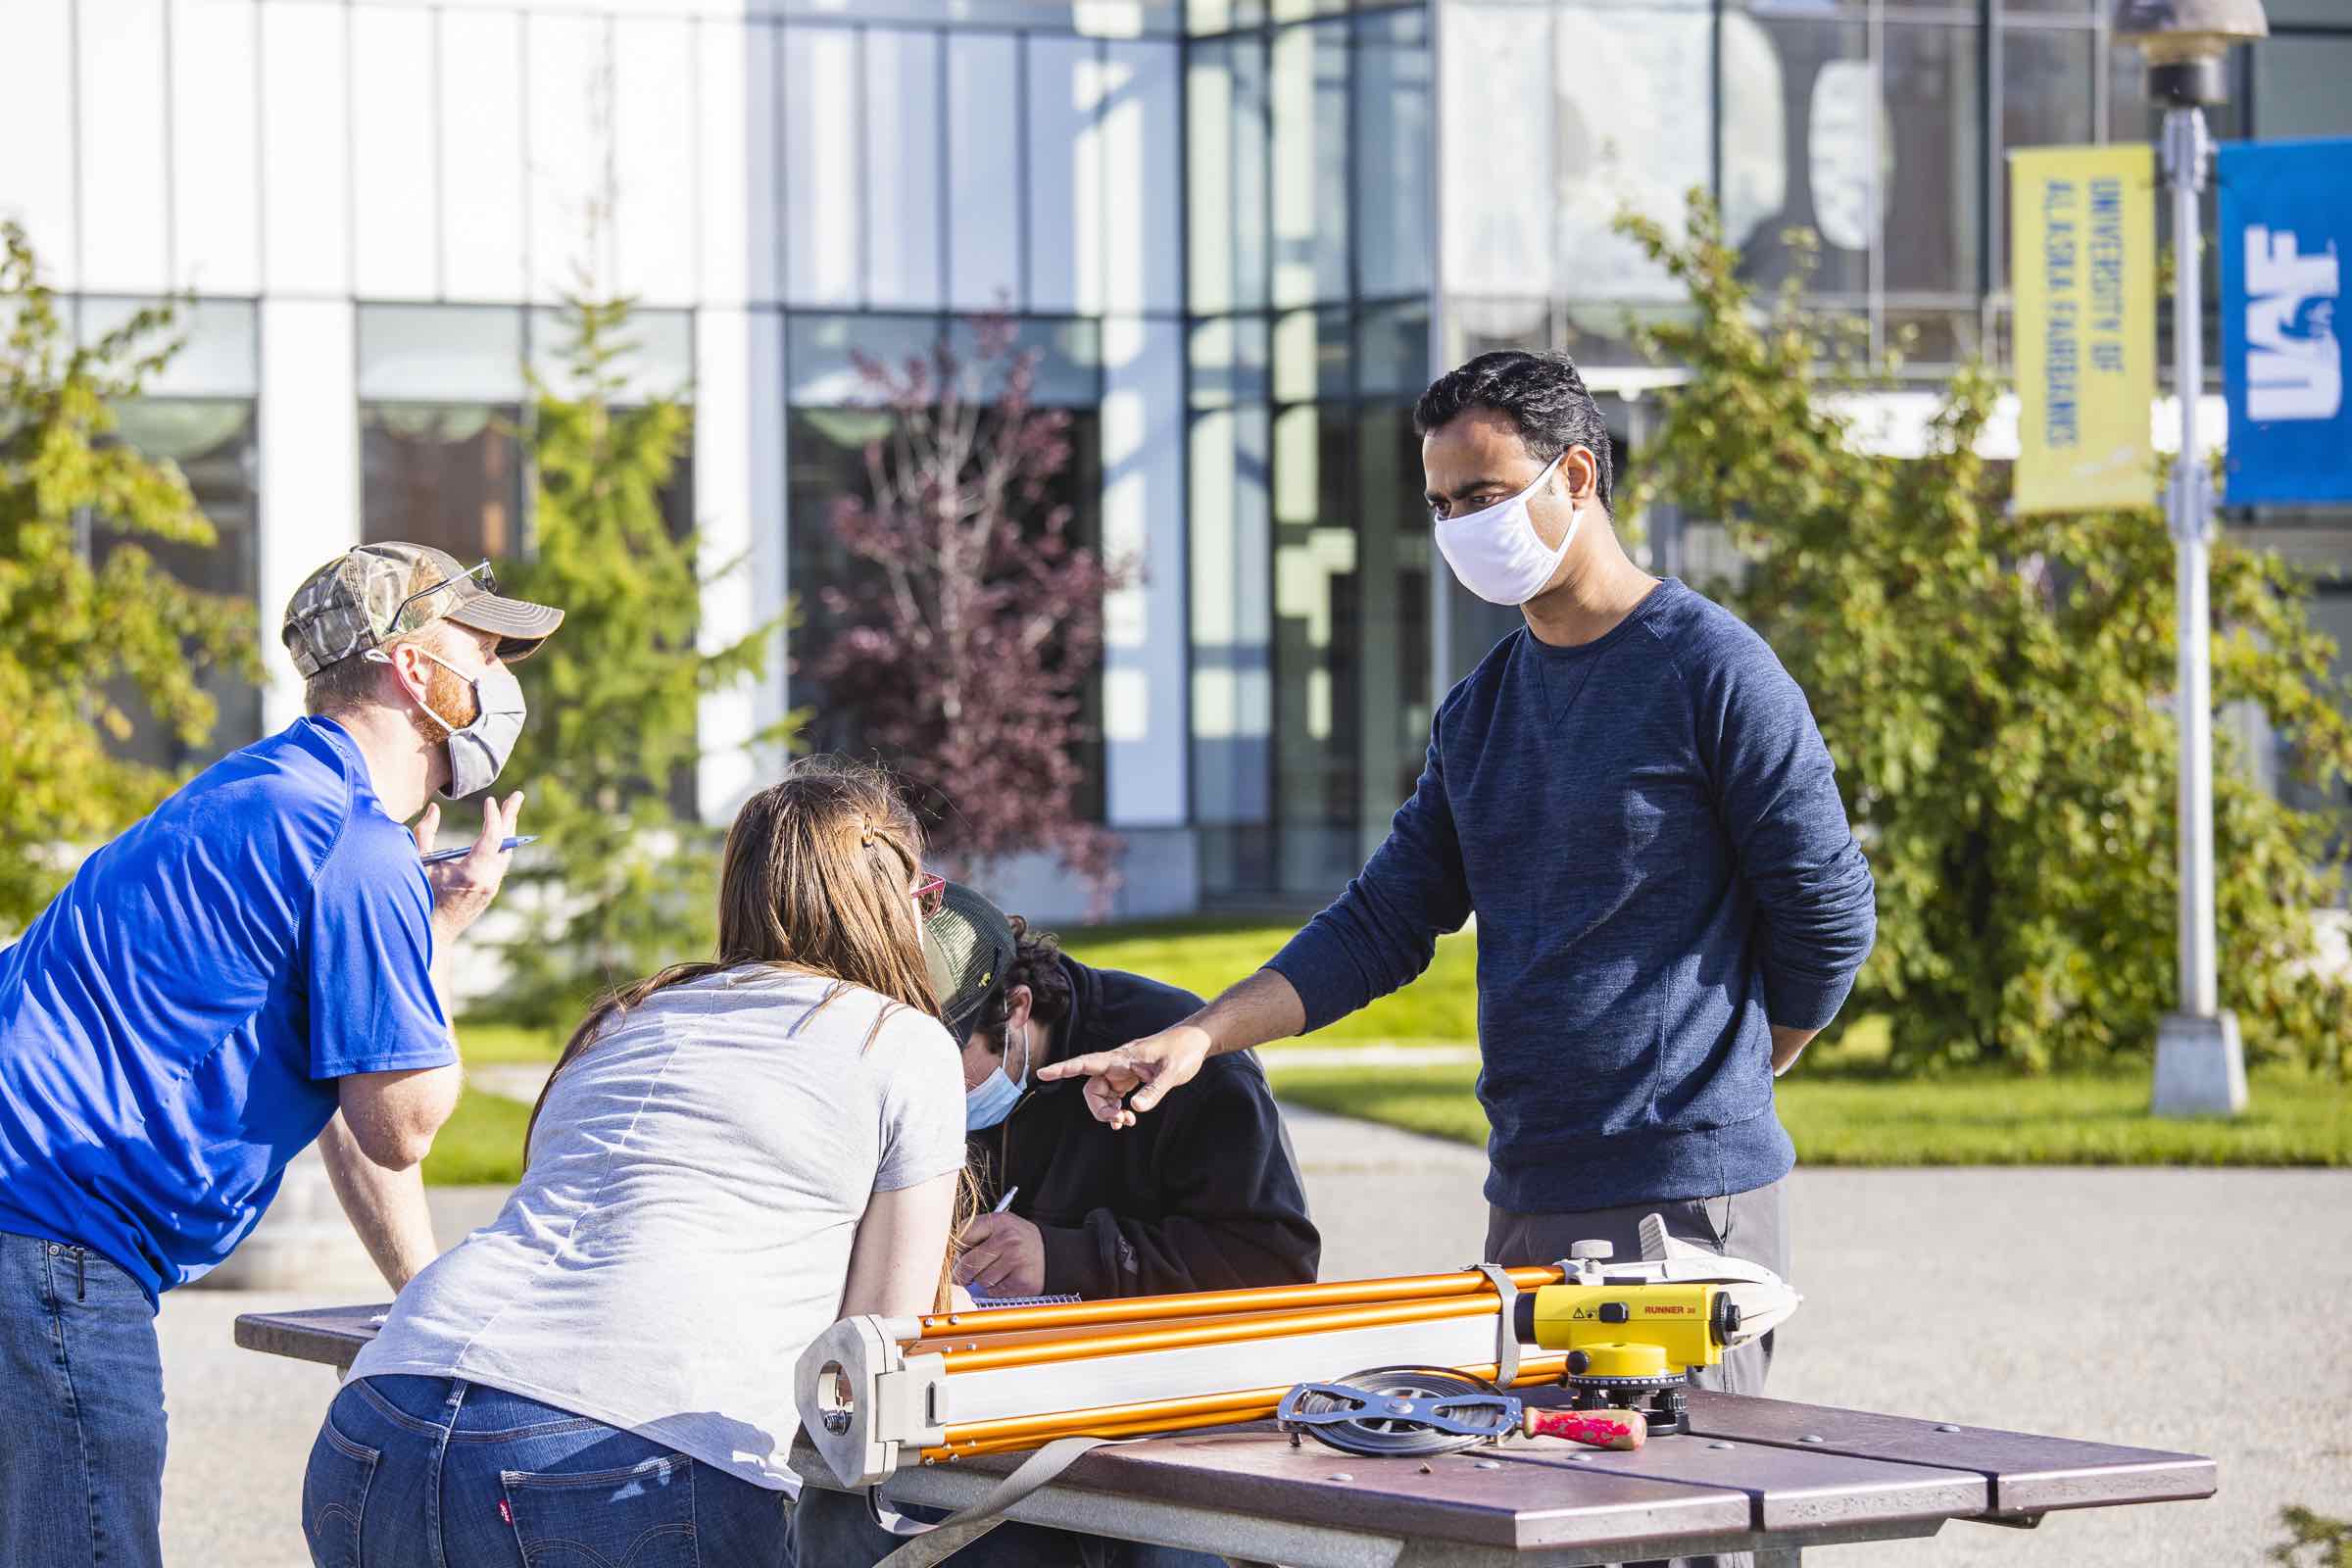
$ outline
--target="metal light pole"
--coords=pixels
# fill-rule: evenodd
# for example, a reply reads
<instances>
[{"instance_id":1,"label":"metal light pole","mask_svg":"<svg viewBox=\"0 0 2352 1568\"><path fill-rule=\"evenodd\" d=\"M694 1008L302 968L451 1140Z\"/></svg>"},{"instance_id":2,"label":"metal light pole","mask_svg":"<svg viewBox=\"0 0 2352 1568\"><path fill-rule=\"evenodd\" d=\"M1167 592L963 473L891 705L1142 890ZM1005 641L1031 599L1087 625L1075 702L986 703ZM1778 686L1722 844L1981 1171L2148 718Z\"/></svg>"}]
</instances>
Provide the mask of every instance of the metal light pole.
<instances>
[{"instance_id":1,"label":"metal light pole","mask_svg":"<svg viewBox=\"0 0 2352 1568\"><path fill-rule=\"evenodd\" d=\"M2234 1015L2219 1007L2216 943L2208 553L2214 508L2210 476L2195 447L2198 402L2203 383L2199 202L2212 153L2203 106L2227 101L2226 52L2236 42L2268 35L2261 0L2119 0L2113 24L2117 39L2136 42L2147 59L2151 99L2166 107L2161 153L2174 213L2176 387L2180 409L2180 446L2167 492L2168 526L2176 544L2179 761L2178 839L2180 1008L2160 1021L2152 1107L2158 1115L2236 1114L2248 1103L2242 1048Z\"/></svg>"}]
</instances>

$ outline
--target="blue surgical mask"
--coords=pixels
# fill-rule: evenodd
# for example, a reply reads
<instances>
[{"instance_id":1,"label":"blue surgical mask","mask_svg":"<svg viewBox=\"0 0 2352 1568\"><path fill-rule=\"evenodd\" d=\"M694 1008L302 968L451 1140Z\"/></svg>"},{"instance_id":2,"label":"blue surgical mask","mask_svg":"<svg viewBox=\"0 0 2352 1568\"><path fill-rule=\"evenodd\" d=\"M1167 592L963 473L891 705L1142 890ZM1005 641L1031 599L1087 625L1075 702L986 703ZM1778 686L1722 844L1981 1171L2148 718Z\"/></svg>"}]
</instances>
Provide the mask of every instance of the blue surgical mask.
<instances>
[{"instance_id":1,"label":"blue surgical mask","mask_svg":"<svg viewBox=\"0 0 2352 1568\"><path fill-rule=\"evenodd\" d=\"M1022 1026L1022 1074L1018 1082L1006 1073L1006 1064L1010 1058L1009 1039L1004 1060L979 1086L966 1090L966 1130L975 1132L996 1126L1004 1120L1021 1097L1030 1068L1029 1034L1028 1024Z\"/></svg>"}]
</instances>

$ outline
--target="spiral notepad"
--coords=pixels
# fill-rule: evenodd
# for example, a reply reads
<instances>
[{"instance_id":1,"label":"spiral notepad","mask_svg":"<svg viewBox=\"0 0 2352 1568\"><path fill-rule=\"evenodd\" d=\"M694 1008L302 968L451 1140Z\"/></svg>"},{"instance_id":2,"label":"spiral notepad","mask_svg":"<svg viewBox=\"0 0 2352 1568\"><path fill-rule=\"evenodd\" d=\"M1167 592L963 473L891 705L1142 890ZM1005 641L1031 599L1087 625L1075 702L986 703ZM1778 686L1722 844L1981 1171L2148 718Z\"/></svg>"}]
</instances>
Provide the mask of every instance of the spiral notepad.
<instances>
[{"instance_id":1,"label":"spiral notepad","mask_svg":"<svg viewBox=\"0 0 2352 1568\"><path fill-rule=\"evenodd\" d=\"M1001 1298L987 1297L975 1292L972 1296L973 1306L977 1309L1039 1306L1074 1303L1082 1299L1077 1294L1060 1294Z\"/></svg>"}]
</instances>

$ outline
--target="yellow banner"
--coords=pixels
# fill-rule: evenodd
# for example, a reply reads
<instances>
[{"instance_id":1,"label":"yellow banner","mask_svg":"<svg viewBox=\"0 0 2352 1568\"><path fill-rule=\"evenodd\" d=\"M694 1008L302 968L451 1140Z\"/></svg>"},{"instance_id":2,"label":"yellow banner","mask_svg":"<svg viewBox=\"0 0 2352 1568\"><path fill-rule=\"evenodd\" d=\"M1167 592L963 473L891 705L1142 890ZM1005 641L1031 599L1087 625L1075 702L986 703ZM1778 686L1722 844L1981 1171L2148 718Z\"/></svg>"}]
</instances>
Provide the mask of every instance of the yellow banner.
<instances>
[{"instance_id":1,"label":"yellow banner","mask_svg":"<svg viewBox=\"0 0 2352 1568\"><path fill-rule=\"evenodd\" d=\"M2021 149L2011 153L2011 267L2016 372L2022 408L2014 496L2020 514L2150 506L2157 490L2151 467L2151 408L2156 386L2154 154L2150 145L2128 145Z\"/></svg>"}]
</instances>

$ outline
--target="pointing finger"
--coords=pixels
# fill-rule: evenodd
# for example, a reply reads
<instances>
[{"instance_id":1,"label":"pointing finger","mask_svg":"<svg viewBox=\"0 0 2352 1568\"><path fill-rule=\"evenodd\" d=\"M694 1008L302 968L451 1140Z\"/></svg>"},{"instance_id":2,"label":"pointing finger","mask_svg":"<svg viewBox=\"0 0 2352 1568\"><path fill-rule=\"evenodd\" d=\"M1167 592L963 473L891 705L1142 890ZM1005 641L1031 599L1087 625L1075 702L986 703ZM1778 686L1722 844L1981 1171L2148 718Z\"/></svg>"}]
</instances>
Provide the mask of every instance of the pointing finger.
<instances>
[{"instance_id":1,"label":"pointing finger","mask_svg":"<svg viewBox=\"0 0 2352 1568\"><path fill-rule=\"evenodd\" d=\"M1115 1053L1094 1053L1044 1064L1037 1069L1039 1078L1045 1081L1054 1081L1076 1076L1097 1077L1112 1065Z\"/></svg>"}]
</instances>

